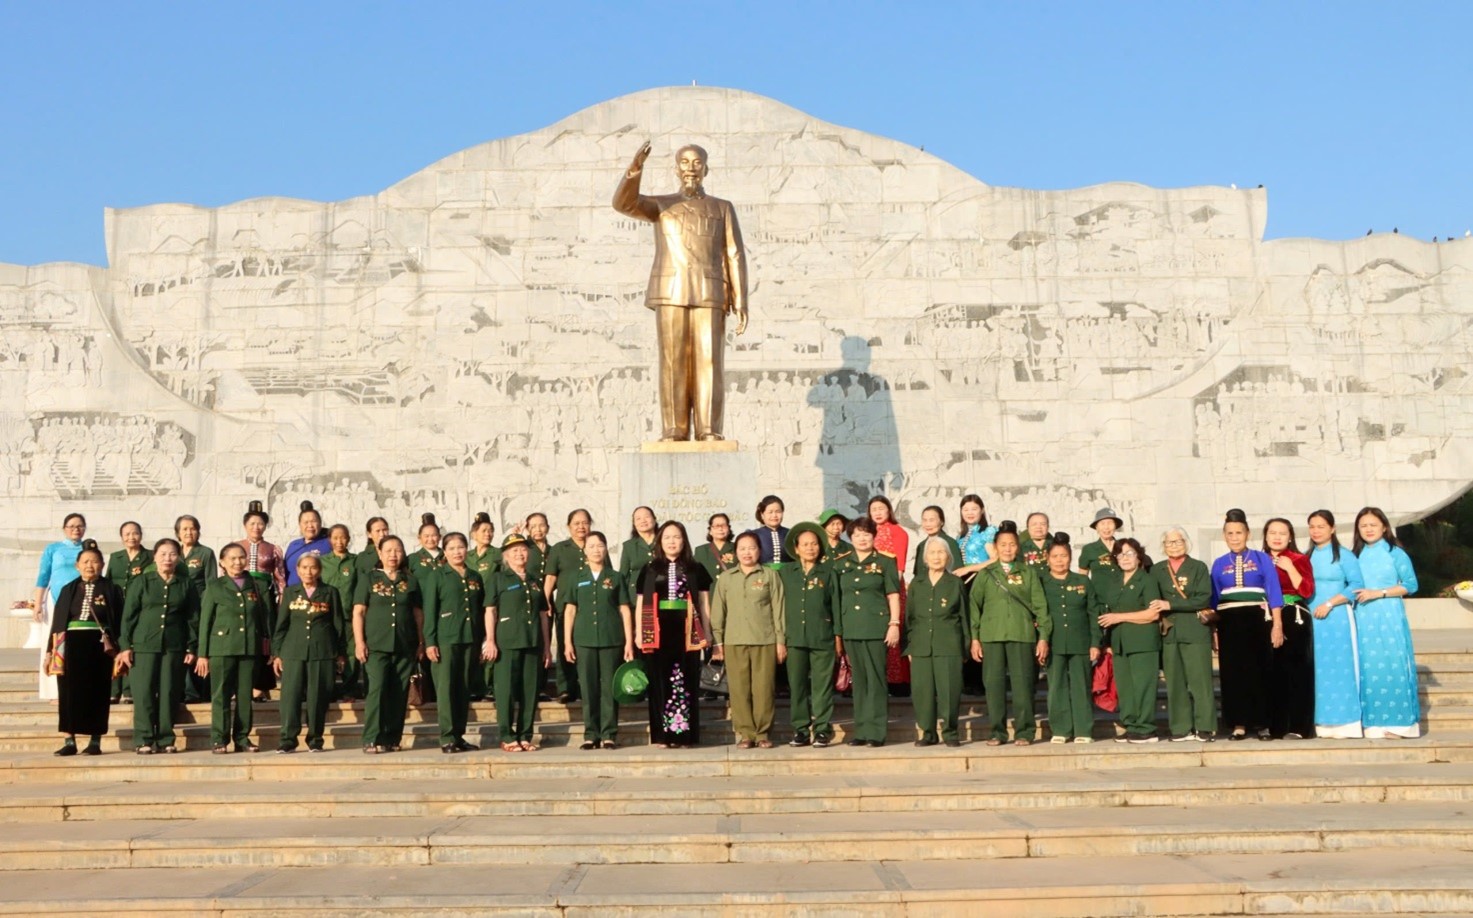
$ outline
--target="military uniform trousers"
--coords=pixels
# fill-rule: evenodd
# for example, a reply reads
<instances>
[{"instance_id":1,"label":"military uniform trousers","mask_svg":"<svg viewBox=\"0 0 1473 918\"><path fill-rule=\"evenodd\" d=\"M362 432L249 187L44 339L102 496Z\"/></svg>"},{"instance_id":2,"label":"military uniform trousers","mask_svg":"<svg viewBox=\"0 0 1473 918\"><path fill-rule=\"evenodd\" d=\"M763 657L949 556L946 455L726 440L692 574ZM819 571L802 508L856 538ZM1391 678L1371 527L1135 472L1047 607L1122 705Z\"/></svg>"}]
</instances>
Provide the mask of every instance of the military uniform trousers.
<instances>
[{"instance_id":1,"label":"military uniform trousers","mask_svg":"<svg viewBox=\"0 0 1473 918\"><path fill-rule=\"evenodd\" d=\"M1094 723L1092 696L1092 669L1088 653L1052 653L1047 664L1048 689L1047 694L1047 709L1051 734L1055 737L1091 737Z\"/></svg>"},{"instance_id":2,"label":"military uniform trousers","mask_svg":"<svg viewBox=\"0 0 1473 918\"><path fill-rule=\"evenodd\" d=\"M1012 714L1015 739L1036 739L1034 704L1036 673L1035 643L1023 641L1004 641L1000 642L983 642L983 681L990 726L990 738L1006 741L1008 737L1007 718L1007 692L1011 688Z\"/></svg>"},{"instance_id":3,"label":"military uniform trousers","mask_svg":"<svg viewBox=\"0 0 1473 918\"><path fill-rule=\"evenodd\" d=\"M396 653L369 651L365 668L368 690L365 706L364 744L390 747L402 745L410 678L416 666L416 658L413 652Z\"/></svg>"},{"instance_id":4,"label":"military uniform trousers","mask_svg":"<svg viewBox=\"0 0 1473 918\"><path fill-rule=\"evenodd\" d=\"M925 740L937 740L937 724L940 720L940 740L949 741L958 740L958 723L962 681L962 656L914 656L910 657L911 667L911 697L918 726Z\"/></svg>"},{"instance_id":5,"label":"military uniform trousers","mask_svg":"<svg viewBox=\"0 0 1473 918\"><path fill-rule=\"evenodd\" d=\"M480 647L467 643L456 643L439 645L439 662L431 664L436 693L437 716L441 746L462 742L467 728L473 672L478 669Z\"/></svg>"},{"instance_id":6,"label":"military uniform trousers","mask_svg":"<svg viewBox=\"0 0 1473 918\"><path fill-rule=\"evenodd\" d=\"M1158 692L1161 652L1153 649L1139 652L1114 654L1114 669L1116 686L1119 697L1119 720L1129 736L1137 737L1155 735L1157 729L1155 716Z\"/></svg>"},{"instance_id":7,"label":"military uniform trousers","mask_svg":"<svg viewBox=\"0 0 1473 918\"><path fill-rule=\"evenodd\" d=\"M493 670L493 682L498 720L500 742L504 743L517 741L532 742L538 690L541 672L541 650L534 648L501 649Z\"/></svg>"},{"instance_id":8,"label":"military uniform trousers","mask_svg":"<svg viewBox=\"0 0 1473 918\"><path fill-rule=\"evenodd\" d=\"M776 646L771 644L755 645L728 644L723 647L729 690L729 699L734 731L739 739L758 741L768 739L774 720L776 665Z\"/></svg>"},{"instance_id":9,"label":"military uniform trousers","mask_svg":"<svg viewBox=\"0 0 1473 918\"><path fill-rule=\"evenodd\" d=\"M564 635L564 612L559 609L552 614L550 636L553 646L553 658L551 668L555 688L558 694L567 694L575 698L580 697L580 687L581 675L576 664L568 663L565 658Z\"/></svg>"},{"instance_id":10,"label":"military uniform trousers","mask_svg":"<svg viewBox=\"0 0 1473 918\"><path fill-rule=\"evenodd\" d=\"M888 686L886 676L886 646L883 640L854 640L846 639L843 644L851 666L854 727L854 738L874 742L884 742L887 736L888 720Z\"/></svg>"},{"instance_id":11,"label":"military uniform trousers","mask_svg":"<svg viewBox=\"0 0 1473 918\"><path fill-rule=\"evenodd\" d=\"M227 745L233 739L238 748L248 744L253 724L253 710L251 696L256 656L221 655L209 656L211 697L211 746Z\"/></svg>"},{"instance_id":12,"label":"military uniform trousers","mask_svg":"<svg viewBox=\"0 0 1473 918\"><path fill-rule=\"evenodd\" d=\"M346 661L341 673L341 697L348 698L359 698L365 695L365 665L359 662L356 657L357 644L356 637L352 632L351 614L347 626L348 634L346 635L347 653Z\"/></svg>"},{"instance_id":13,"label":"military uniform trousers","mask_svg":"<svg viewBox=\"0 0 1473 918\"><path fill-rule=\"evenodd\" d=\"M814 736L833 736L832 719L834 707L834 678L836 655L831 643L828 647L816 649L788 646L787 674L790 691L790 717L793 730L800 736Z\"/></svg>"},{"instance_id":14,"label":"military uniform trousers","mask_svg":"<svg viewBox=\"0 0 1473 918\"><path fill-rule=\"evenodd\" d=\"M1211 737L1217 729L1216 703L1212 672L1212 649L1210 643L1165 642L1162 649L1163 665L1166 680L1168 721L1170 733L1174 736L1182 736L1194 732Z\"/></svg>"},{"instance_id":15,"label":"military uniform trousers","mask_svg":"<svg viewBox=\"0 0 1473 918\"><path fill-rule=\"evenodd\" d=\"M613 690L614 674L623 661L623 649L619 647L601 647L579 646L575 644L577 677L582 689L582 703L584 723L584 741L616 741L618 729L618 710Z\"/></svg>"},{"instance_id":16,"label":"military uniform trousers","mask_svg":"<svg viewBox=\"0 0 1473 918\"><path fill-rule=\"evenodd\" d=\"M170 746L175 745L174 718L176 709L182 700L182 652L149 653L135 650L133 666L130 675L134 701L134 747L147 745Z\"/></svg>"},{"instance_id":17,"label":"military uniform trousers","mask_svg":"<svg viewBox=\"0 0 1473 918\"><path fill-rule=\"evenodd\" d=\"M322 748L328 703L331 697L336 669L334 659L321 660L282 660L280 700L281 724L280 748L296 748L302 724L302 704L306 702L307 742L308 748Z\"/></svg>"}]
</instances>

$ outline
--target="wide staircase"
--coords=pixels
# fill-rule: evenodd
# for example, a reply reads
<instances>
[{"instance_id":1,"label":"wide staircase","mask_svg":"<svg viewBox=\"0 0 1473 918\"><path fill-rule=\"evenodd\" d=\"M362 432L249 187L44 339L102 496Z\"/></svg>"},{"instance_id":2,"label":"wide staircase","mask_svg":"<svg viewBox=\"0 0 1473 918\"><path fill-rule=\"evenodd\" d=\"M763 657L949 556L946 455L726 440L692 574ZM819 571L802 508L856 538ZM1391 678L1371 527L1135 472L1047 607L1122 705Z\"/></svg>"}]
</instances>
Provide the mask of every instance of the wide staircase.
<instances>
[{"instance_id":1,"label":"wide staircase","mask_svg":"<svg viewBox=\"0 0 1473 918\"><path fill-rule=\"evenodd\" d=\"M371 912L429 914L979 914L1044 916L1334 914L1473 915L1473 631L1427 631L1416 634L1425 718L1422 740L1116 744L1114 722L1100 719L1094 744L917 748L909 703L892 700L890 742L881 748L737 750L723 704L708 703L702 712L706 746L690 751L648 747L642 710L630 710L619 751L582 752L579 706L541 705L541 752L496 752L494 705L476 704L472 732L487 751L443 756L436 745L433 705L410 710L413 749L380 757L361 754L361 704L333 706L327 754L275 755L277 705L256 706L261 754L209 755L206 705L188 706L183 731L185 755L133 756L129 707L116 707L102 758L56 758L55 707L35 701L34 653L0 650L0 914L356 915ZM964 705L966 739L980 738L987 727L985 704L969 698ZM850 715L846 702L839 711L841 739Z\"/></svg>"}]
</instances>

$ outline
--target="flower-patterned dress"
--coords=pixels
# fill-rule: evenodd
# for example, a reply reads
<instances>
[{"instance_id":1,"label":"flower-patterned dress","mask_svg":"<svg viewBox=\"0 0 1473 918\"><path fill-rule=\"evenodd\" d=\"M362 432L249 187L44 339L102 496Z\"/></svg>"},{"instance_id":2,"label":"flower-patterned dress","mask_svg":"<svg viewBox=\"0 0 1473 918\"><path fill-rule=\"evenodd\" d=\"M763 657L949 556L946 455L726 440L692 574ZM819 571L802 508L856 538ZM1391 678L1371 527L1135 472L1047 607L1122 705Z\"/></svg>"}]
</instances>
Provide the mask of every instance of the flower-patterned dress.
<instances>
[{"instance_id":1,"label":"flower-patterned dress","mask_svg":"<svg viewBox=\"0 0 1473 918\"><path fill-rule=\"evenodd\" d=\"M699 687L701 664L701 651L689 649L688 612L695 611L699 595L710 591L711 581L706 569L698 563L671 562L658 558L647 563L639 574L638 601L641 609L648 609L653 602L658 620L658 645L642 652L649 683L648 697L651 743L683 746L699 744Z\"/></svg>"}]
</instances>

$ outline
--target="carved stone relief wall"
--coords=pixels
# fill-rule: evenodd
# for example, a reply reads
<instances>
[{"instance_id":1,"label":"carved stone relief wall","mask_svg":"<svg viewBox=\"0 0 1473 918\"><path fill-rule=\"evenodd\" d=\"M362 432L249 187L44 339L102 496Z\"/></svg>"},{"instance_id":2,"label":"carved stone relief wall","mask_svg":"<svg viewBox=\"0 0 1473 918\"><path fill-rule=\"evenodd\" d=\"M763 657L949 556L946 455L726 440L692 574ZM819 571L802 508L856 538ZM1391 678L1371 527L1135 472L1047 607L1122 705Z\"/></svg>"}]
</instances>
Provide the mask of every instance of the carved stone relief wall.
<instances>
[{"instance_id":1,"label":"carved stone relief wall","mask_svg":"<svg viewBox=\"0 0 1473 918\"><path fill-rule=\"evenodd\" d=\"M273 541L294 537L297 501L307 498L356 532L375 513L409 536L425 509L457 529L483 508L504 528L536 508L559 524L572 507L587 506L610 536L628 526L619 495L620 454L655 436L654 326L642 299L652 251L649 228L614 213L608 202L627 157L647 136L656 143L646 190L673 190L672 152L685 141L704 144L713 159L708 188L737 204L752 270L753 327L730 345L727 433L752 452L759 493L782 493L795 520L884 490L908 523L933 501L953 512L961 494L982 493L994 519L1040 510L1078 534L1099 505L1112 504L1148 542L1169 521L1210 533L1228 505L1299 518L1319 505L1347 514L1375 502L1402 520L1437 508L1473 481L1467 355L1473 351L1473 242L1435 244L1386 235L1348 241L1264 240L1266 192L1215 187L1162 189L1123 183L1056 192L994 187L899 142L827 124L772 100L733 90L683 86L612 99L535 133L493 141L450 156L376 195L331 204L267 197L218 208L160 205L106 213L109 266L0 266L0 505L11 524L0 538L0 582L20 596L66 511L82 510L106 546L123 519L140 519L149 538L164 535L180 512L202 517L207 545L235 538L247 500L268 500Z\"/></svg>"}]
</instances>

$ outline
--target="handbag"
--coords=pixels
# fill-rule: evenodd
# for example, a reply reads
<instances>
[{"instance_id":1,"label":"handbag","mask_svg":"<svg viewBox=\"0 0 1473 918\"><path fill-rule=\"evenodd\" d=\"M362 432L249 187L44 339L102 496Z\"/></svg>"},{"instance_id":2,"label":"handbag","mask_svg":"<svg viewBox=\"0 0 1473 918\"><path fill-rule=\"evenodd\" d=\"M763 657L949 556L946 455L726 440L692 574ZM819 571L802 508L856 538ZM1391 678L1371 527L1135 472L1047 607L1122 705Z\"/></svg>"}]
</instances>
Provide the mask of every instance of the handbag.
<instances>
[{"instance_id":1,"label":"handbag","mask_svg":"<svg viewBox=\"0 0 1473 918\"><path fill-rule=\"evenodd\" d=\"M414 707L422 707L424 703L423 674L416 672L410 678L407 694L407 705Z\"/></svg>"},{"instance_id":2,"label":"handbag","mask_svg":"<svg viewBox=\"0 0 1473 918\"><path fill-rule=\"evenodd\" d=\"M1096 665L1093 673L1091 693L1094 704L1102 710L1112 712L1118 710L1119 700L1114 678L1113 654L1110 650L1106 650Z\"/></svg>"},{"instance_id":3,"label":"handbag","mask_svg":"<svg viewBox=\"0 0 1473 918\"><path fill-rule=\"evenodd\" d=\"M702 667L700 673L700 691L721 694L729 694L729 687L727 681L727 675L723 663L719 661L708 661Z\"/></svg>"},{"instance_id":4,"label":"handbag","mask_svg":"<svg viewBox=\"0 0 1473 918\"><path fill-rule=\"evenodd\" d=\"M52 633L50 648L45 655L44 666L44 673L49 676L63 676L65 672L65 641L66 631Z\"/></svg>"},{"instance_id":5,"label":"handbag","mask_svg":"<svg viewBox=\"0 0 1473 918\"><path fill-rule=\"evenodd\" d=\"M840 656L835 679L835 690L839 692L846 692L850 690L852 685L852 670L849 662L846 656Z\"/></svg>"}]
</instances>

